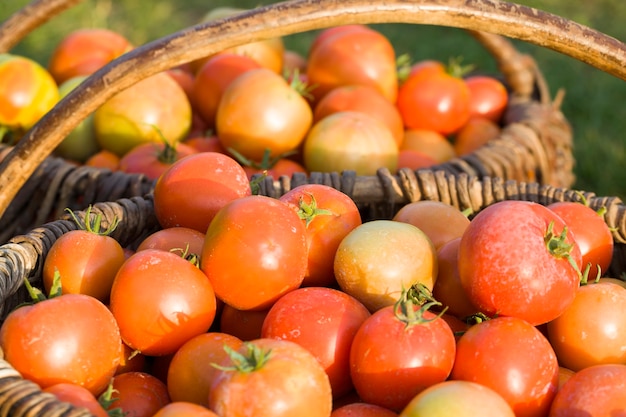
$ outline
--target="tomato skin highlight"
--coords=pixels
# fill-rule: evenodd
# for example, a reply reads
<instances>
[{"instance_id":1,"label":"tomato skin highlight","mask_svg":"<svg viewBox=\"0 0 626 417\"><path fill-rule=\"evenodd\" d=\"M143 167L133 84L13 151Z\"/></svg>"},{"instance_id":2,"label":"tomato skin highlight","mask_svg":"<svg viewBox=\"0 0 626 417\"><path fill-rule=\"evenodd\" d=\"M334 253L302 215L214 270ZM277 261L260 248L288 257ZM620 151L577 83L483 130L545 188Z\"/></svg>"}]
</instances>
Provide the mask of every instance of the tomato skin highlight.
<instances>
[{"instance_id":1,"label":"tomato skin highlight","mask_svg":"<svg viewBox=\"0 0 626 417\"><path fill-rule=\"evenodd\" d=\"M363 401L374 404L399 412L408 404L413 397L426 388L447 379L453 367L456 347L454 335L446 322L427 310L423 316L425 322L408 325L396 317L396 306L387 306L373 313L359 328L353 340L350 356L350 371L356 391Z\"/></svg>"},{"instance_id":2,"label":"tomato skin highlight","mask_svg":"<svg viewBox=\"0 0 626 417\"><path fill-rule=\"evenodd\" d=\"M470 119L470 91L464 81L446 73L435 70L430 70L424 73L417 72L409 76L400 87L398 93L397 105L402 116L406 129L424 129L433 130L447 136L457 131Z\"/></svg>"},{"instance_id":3,"label":"tomato skin highlight","mask_svg":"<svg viewBox=\"0 0 626 417\"><path fill-rule=\"evenodd\" d=\"M21 307L9 314L0 329L0 344L6 360L26 379L33 381L43 388L62 382L70 382L83 386L95 395L99 395L104 389L115 372L119 363L122 345L118 326L114 317L105 305L93 297L81 294L65 294L28 306Z\"/></svg>"},{"instance_id":4,"label":"tomato skin highlight","mask_svg":"<svg viewBox=\"0 0 626 417\"><path fill-rule=\"evenodd\" d=\"M303 281L307 266L307 244L305 227L295 211L284 202L265 196L254 195L233 200L226 205L216 214L207 231L199 266L209 278L218 298L235 308L241 310L253 309L260 310L268 308L282 295L299 287Z\"/></svg>"},{"instance_id":5,"label":"tomato skin highlight","mask_svg":"<svg viewBox=\"0 0 626 417\"><path fill-rule=\"evenodd\" d=\"M208 278L194 265L179 255L158 249L147 249L135 253L121 267L114 281L111 293L110 308L119 325L122 338L126 344L146 355L160 356L172 354L189 339L208 330L213 322L216 314L216 300L214 291Z\"/></svg>"},{"instance_id":6,"label":"tomato skin highlight","mask_svg":"<svg viewBox=\"0 0 626 417\"><path fill-rule=\"evenodd\" d=\"M472 326L461 336L457 343L456 357L450 378L454 380L461 380L475 382L486 386L497 392L504 398L519 417L536 417L545 416L557 391L559 374L559 367L556 356L547 339L538 329L522 319L511 317L497 317Z\"/></svg>"},{"instance_id":7,"label":"tomato skin highlight","mask_svg":"<svg viewBox=\"0 0 626 417\"><path fill-rule=\"evenodd\" d=\"M350 348L355 334L360 326L370 315L366 307L353 297L335 289L322 287L298 288L282 297L270 308L263 323L260 337L267 337L293 341L309 350L323 366L330 380L334 399L351 392L353 385L350 376Z\"/></svg>"},{"instance_id":8,"label":"tomato skin highlight","mask_svg":"<svg viewBox=\"0 0 626 417\"><path fill-rule=\"evenodd\" d=\"M304 348L294 342L276 339L260 338L246 343L236 351L244 355L249 354L249 345L268 353L267 361L252 371L229 370L219 371L211 387L208 400L209 408L222 417L285 417L289 416L314 417L329 417L332 407L332 396L330 383L322 367L312 354ZM234 366L230 357L218 364L221 366Z\"/></svg>"},{"instance_id":9,"label":"tomato skin highlight","mask_svg":"<svg viewBox=\"0 0 626 417\"><path fill-rule=\"evenodd\" d=\"M334 273L334 259L335 253L341 241L351 230L362 224L360 213L357 205L349 196L338 190L329 186L321 184L304 184L294 188L282 195L279 199L289 204L296 212L302 211L305 218L307 215L302 205L310 207L314 204L316 210L325 210L326 212L311 215L309 219L303 219L306 228L308 244L308 267L302 286L332 286L336 284Z\"/></svg>"},{"instance_id":10,"label":"tomato skin highlight","mask_svg":"<svg viewBox=\"0 0 626 417\"><path fill-rule=\"evenodd\" d=\"M574 371L579 371L590 366L602 364L626 363L626 319L623 313L626 308L626 290L623 286L610 282L605 282L601 279L598 283L593 282L580 287L572 304L558 317L547 324L547 335L554 348L560 363L564 366Z\"/></svg>"},{"instance_id":11,"label":"tomato skin highlight","mask_svg":"<svg viewBox=\"0 0 626 417\"><path fill-rule=\"evenodd\" d=\"M44 261L43 274L44 289L49 292L54 282L55 270L60 274L63 294L84 294L92 296L104 303L108 302L111 289L117 271L125 260L124 250L113 237L100 235L84 230L72 230L59 237L51 247Z\"/></svg>"},{"instance_id":12,"label":"tomato skin highlight","mask_svg":"<svg viewBox=\"0 0 626 417\"><path fill-rule=\"evenodd\" d=\"M564 384L552 403L549 416L554 417L587 416L591 417L612 416L618 416L626 413L626 365L620 364L606 364L592 366L582 370L573 375Z\"/></svg>"},{"instance_id":13,"label":"tomato skin highlight","mask_svg":"<svg viewBox=\"0 0 626 417\"><path fill-rule=\"evenodd\" d=\"M459 246L459 274L461 283L472 303L487 315L512 316L521 318L535 325L543 324L559 316L573 300L580 281L581 253L572 233L568 230L565 243L571 245L570 255L577 268L573 267L566 259L551 254L547 247L545 239L550 223L554 223L553 232L558 237L566 225L560 217L542 205L525 201L508 200L496 203L479 212L464 232Z\"/></svg>"},{"instance_id":14,"label":"tomato skin highlight","mask_svg":"<svg viewBox=\"0 0 626 417\"><path fill-rule=\"evenodd\" d=\"M599 271L602 275L607 272L611 263L613 255L614 243L611 230L600 214L591 208L581 203L568 201L549 204L547 207L558 214L566 223L574 235L582 253L582 264L584 269L589 263L590 265L588 276L590 280L594 280Z\"/></svg>"},{"instance_id":15,"label":"tomato skin highlight","mask_svg":"<svg viewBox=\"0 0 626 417\"><path fill-rule=\"evenodd\" d=\"M239 163L232 158L224 154L216 152L200 152L181 159L170 166L160 177L155 186L154 193L154 210L160 225L164 228L179 226L191 228L205 233L217 211L230 201L251 194L251 187L246 173Z\"/></svg>"}]
</instances>

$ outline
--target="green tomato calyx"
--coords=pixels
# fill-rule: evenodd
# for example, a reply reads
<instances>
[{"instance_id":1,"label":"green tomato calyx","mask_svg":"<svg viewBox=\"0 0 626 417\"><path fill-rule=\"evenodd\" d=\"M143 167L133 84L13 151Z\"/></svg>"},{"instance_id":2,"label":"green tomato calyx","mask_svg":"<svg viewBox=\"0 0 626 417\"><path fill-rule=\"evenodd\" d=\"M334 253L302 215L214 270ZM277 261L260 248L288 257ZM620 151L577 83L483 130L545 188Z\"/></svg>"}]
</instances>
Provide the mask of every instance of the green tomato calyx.
<instances>
[{"instance_id":1,"label":"green tomato calyx","mask_svg":"<svg viewBox=\"0 0 626 417\"><path fill-rule=\"evenodd\" d=\"M213 362L211 366L223 371L234 371L244 373L248 373L256 371L262 368L270 358L272 353L271 349L267 350L263 350L254 344L246 341L244 344L247 350L245 354L240 353L225 345L224 348L233 365L229 366L222 366Z\"/></svg>"}]
</instances>

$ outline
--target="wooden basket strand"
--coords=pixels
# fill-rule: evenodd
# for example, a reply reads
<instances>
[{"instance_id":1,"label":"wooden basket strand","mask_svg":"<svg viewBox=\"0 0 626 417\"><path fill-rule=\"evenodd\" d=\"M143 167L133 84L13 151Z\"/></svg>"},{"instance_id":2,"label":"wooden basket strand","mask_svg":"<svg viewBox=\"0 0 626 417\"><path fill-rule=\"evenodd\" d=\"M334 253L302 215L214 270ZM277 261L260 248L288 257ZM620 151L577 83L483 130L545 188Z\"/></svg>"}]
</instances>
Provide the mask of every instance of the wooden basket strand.
<instances>
[{"instance_id":1,"label":"wooden basket strand","mask_svg":"<svg viewBox=\"0 0 626 417\"><path fill-rule=\"evenodd\" d=\"M44 23L60 13L79 3L81 0L34 0L4 21L0 26L0 53L4 53L9 51L22 40L25 36Z\"/></svg>"},{"instance_id":2,"label":"wooden basket strand","mask_svg":"<svg viewBox=\"0 0 626 417\"><path fill-rule=\"evenodd\" d=\"M31 129L26 134L0 165L0 216L4 213L10 202L38 166L79 122L118 92L151 75L239 44L342 24L361 23L410 23L449 26L493 33L523 40L553 49L571 56L621 78L626 80L626 45L613 38L592 29L552 14L527 7L497 0L457 1L441 2L437 0L410 1L390 0L379 3L368 0L293 0L254 9L232 16L194 26L134 49L98 71L65 97Z\"/></svg>"},{"instance_id":3,"label":"wooden basket strand","mask_svg":"<svg viewBox=\"0 0 626 417\"><path fill-rule=\"evenodd\" d=\"M11 202L4 215L0 219L0 243L4 243L12 237L26 232L49 221L59 218L64 215L65 209L78 210L85 208L98 202L114 201L119 199L145 195L152 190L155 182L142 174L131 174L86 166L81 166L68 162L62 158L51 156L46 158L29 179ZM0 155L4 146L0 144Z\"/></svg>"}]
</instances>

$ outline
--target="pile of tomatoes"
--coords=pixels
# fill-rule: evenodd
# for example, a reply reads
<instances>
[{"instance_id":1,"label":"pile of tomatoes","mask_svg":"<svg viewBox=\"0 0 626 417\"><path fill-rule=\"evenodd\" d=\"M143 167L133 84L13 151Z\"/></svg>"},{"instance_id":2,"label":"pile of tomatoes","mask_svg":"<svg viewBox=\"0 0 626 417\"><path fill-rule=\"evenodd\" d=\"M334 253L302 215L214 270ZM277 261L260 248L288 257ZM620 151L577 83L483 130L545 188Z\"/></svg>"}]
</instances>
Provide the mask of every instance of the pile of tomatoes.
<instances>
[{"instance_id":1,"label":"pile of tomatoes","mask_svg":"<svg viewBox=\"0 0 626 417\"><path fill-rule=\"evenodd\" d=\"M503 112L508 102L508 93L502 82L490 75L472 73L453 60L449 63L427 60L412 63L406 56L398 56L389 40L380 32L365 25L346 25L319 31L305 56L286 48L282 39L278 38L242 45L147 78L116 95L91 114L58 145L54 153L76 163L147 175L155 179L174 161L192 153L209 150L223 152L237 159L246 169L250 178L254 173L265 172L274 177L300 172L326 172L353 170L359 175L372 175L382 166L394 172L399 168L426 168L472 152L500 133ZM46 68L27 58L4 54L0 64L0 124L5 130L5 141L13 143L59 100L73 90L90 74L134 47L122 34L103 29L82 29L70 33L57 45ZM207 18L221 17L219 9Z\"/></svg>"},{"instance_id":2,"label":"pile of tomatoes","mask_svg":"<svg viewBox=\"0 0 626 417\"><path fill-rule=\"evenodd\" d=\"M53 244L43 264L42 289L29 287L34 301L9 313L0 328L0 344L6 360L25 377L63 401L88 408L95 416L301 416L305 417L380 416L606 416L626 413L626 287L621 279L605 275L613 255L613 235L601 216L582 201L543 205L522 201L503 201L469 215L441 202L423 201L406 204L390 220L363 219L355 201L336 189L318 184L300 185L277 199L254 194L252 176L260 171L275 177L296 172L353 170L364 176L382 168L424 168L474 150L498 134L508 99L506 89L496 78L450 71L453 66L430 60L401 66L388 39L368 26L350 25L321 30L305 57L287 50L278 38L237 47L148 78L115 96L80 124L55 151L76 163L142 173L155 179L154 211L162 228L134 247L123 247L109 235L118 224L103 228L99 217L88 214L78 230L66 233ZM46 69L25 58L4 54L0 59L0 122L5 136L15 140L86 76L134 47L120 35L101 29L74 32L57 47Z\"/></svg>"},{"instance_id":3,"label":"pile of tomatoes","mask_svg":"<svg viewBox=\"0 0 626 417\"><path fill-rule=\"evenodd\" d=\"M13 310L0 327L0 344L6 360L23 375L60 399L91 408L96 416L123 412L135 416L340 416L357 415L380 416L565 416L583 410L593 417L625 411L626 353L626 288L622 280L602 274L612 261L613 243L611 232L601 216L583 202L562 202L546 206L524 201L500 201L469 217L454 207L435 201L419 201L402 206L392 219L363 220L355 202L340 191L322 184L300 185L277 199L254 194L244 168L233 158L218 152L201 152L176 161L159 177L154 192L154 211L162 228L144 239L136 248L123 248L109 234L116 224L104 230L97 217L60 237L51 248L43 266L43 292L32 289L36 303Z\"/></svg>"}]
</instances>

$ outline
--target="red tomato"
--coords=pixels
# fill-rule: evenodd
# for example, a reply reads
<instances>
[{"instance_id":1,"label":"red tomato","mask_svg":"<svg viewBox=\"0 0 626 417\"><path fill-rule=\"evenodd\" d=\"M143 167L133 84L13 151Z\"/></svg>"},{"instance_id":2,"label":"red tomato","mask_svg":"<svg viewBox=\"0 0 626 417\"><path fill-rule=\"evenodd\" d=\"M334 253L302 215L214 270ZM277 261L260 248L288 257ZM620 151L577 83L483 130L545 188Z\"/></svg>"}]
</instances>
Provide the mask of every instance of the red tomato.
<instances>
[{"instance_id":1,"label":"red tomato","mask_svg":"<svg viewBox=\"0 0 626 417\"><path fill-rule=\"evenodd\" d=\"M58 84L76 76L90 75L116 58L127 52L133 48L132 44L121 34L108 29L100 28L82 28L69 33L57 44L53 51L48 65L48 69Z\"/></svg>"},{"instance_id":2,"label":"red tomato","mask_svg":"<svg viewBox=\"0 0 626 417\"><path fill-rule=\"evenodd\" d=\"M135 253L121 267L114 281L111 293L110 308L119 325L122 338L130 347L144 354L157 356L171 354L192 337L207 331L213 322L216 312L216 303L214 291L208 278L194 265L180 256L170 252L154 249L147 249Z\"/></svg>"},{"instance_id":3,"label":"red tomato","mask_svg":"<svg viewBox=\"0 0 626 417\"><path fill-rule=\"evenodd\" d=\"M137 247L137 251L148 249L159 249L167 251L172 251L180 255L185 254L198 256L201 253L205 235L197 230L185 227L172 227L159 230L146 237Z\"/></svg>"},{"instance_id":4,"label":"red tomato","mask_svg":"<svg viewBox=\"0 0 626 417\"><path fill-rule=\"evenodd\" d=\"M303 184L292 189L281 196L280 200L287 203L294 209L305 224L308 243L308 267L302 285L309 286L331 286L336 284L334 273L334 259L335 253L341 241L347 234L362 223L360 213L357 205L349 196L334 188L321 184Z\"/></svg>"},{"instance_id":5,"label":"red tomato","mask_svg":"<svg viewBox=\"0 0 626 417\"><path fill-rule=\"evenodd\" d=\"M624 349L626 345L626 318L623 313L626 308L626 287L610 282L598 282L579 287L574 300L562 314L547 324L548 337L552 344L559 360L560 364L574 371L578 371L587 367L599 364L626 363L626 353ZM588 342L593 339L593 343Z\"/></svg>"},{"instance_id":6,"label":"red tomato","mask_svg":"<svg viewBox=\"0 0 626 417\"><path fill-rule=\"evenodd\" d=\"M207 231L204 245L200 260L200 267L209 278L218 297L227 304L240 310L253 309L262 310L268 308L282 295L299 287L303 280L307 266L307 250L306 228L294 210L284 202L265 196L255 195L237 199L225 205L216 215Z\"/></svg>"},{"instance_id":7,"label":"red tomato","mask_svg":"<svg viewBox=\"0 0 626 417\"><path fill-rule=\"evenodd\" d=\"M121 157L118 169L122 172L143 174L150 179L158 179L162 173L166 171L172 164L186 156L197 153L196 149L184 143L178 143L171 145L167 143L154 143L142 143L132 148Z\"/></svg>"},{"instance_id":8,"label":"red tomato","mask_svg":"<svg viewBox=\"0 0 626 417\"><path fill-rule=\"evenodd\" d=\"M94 417L109 417L106 411L102 406L94 394L84 387L73 383L62 382L46 387L41 391L52 394L60 401L70 403L77 407L85 407Z\"/></svg>"},{"instance_id":9,"label":"red tomato","mask_svg":"<svg viewBox=\"0 0 626 417\"><path fill-rule=\"evenodd\" d=\"M424 73L417 72L409 76L399 88L398 93L397 105L404 122L405 127L411 129L426 129L433 130L445 135L454 133L466 123L470 115L470 94L469 89L463 80L447 73L432 70Z\"/></svg>"},{"instance_id":10,"label":"red tomato","mask_svg":"<svg viewBox=\"0 0 626 417\"><path fill-rule=\"evenodd\" d=\"M22 133L29 129L58 102L60 97L57 85L49 72L38 63L28 58L9 54L0 54L0 127L5 127Z\"/></svg>"},{"instance_id":11,"label":"red tomato","mask_svg":"<svg viewBox=\"0 0 626 417\"><path fill-rule=\"evenodd\" d=\"M311 108L303 96L288 84L284 78L267 68L249 70L231 82L221 97L216 116L216 126L217 134L224 148L228 150L232 148L246 158L257 162L262 160L268 148L270 152L270 157L275 157L297 149L311 126L313 117Z\"/></svg>"},{"instance_id":12,"label":"red tomato","mask_svg":"<svg viewBox=\"0 0 626 417\"><path fill-rule=\"evenodd\" d=\"M397 417L398 414L381 406L360 402L355 403L347 404L333 410L330 417Z\"/></svg>"},{"instance_id":13,"label":"red tomato","mask_svg":"<svg viewBox=\"0 0 626 417\"><path fill-rule=\"evenodd\" d=\"M334 88L330 91L315 105L313 122L315 123L327 116L333 113L341 111L360 111L365 113L384 122L389 128L393 135L397 145L400 146L404 136L404 126L402 118L396 106L391 102L378 90L372 86L355 84L356 85L344 85Z\"/></svg>"},{"instance_id":14,"label":"red tomato","mask_svg":"<svg viewBox=\"0 0 626 417\"><path fill-rule=\"evenodd\" d=\"M508 93L506 88L502 82L493 77L485 75L473 75L465 78L465 83L468 87L470 91L470 115L484 117L496 123L499 123L506 108L508 103Z\"/></svg>"},{"instance_id":15,"label":"red tomato","mask_svg":"<svg viewBox=\"0 0 626 417\"><path fill-rule=\"evenodd\" d=\"M459 250L459 270L461 282L471 301L483 312L488 315L516 316L536 325L548 322L559 316L573 301L580 282L581 252L570 230L565 233L565 222L554 212L542 205L525 201L509 200L493 204L477 214L471 222L462 237ZM569 256L574 265L567 260Z\"/></svg>"},{"instance_id":16,"label":"red tomato","mask_svg":"<svg viewBox=\"0 0 626 417\"><path fill-rule=\"evenodd\" d=\"M263 323L261 337L287 340L297 343L312 353L323 367L329 378L334 398L338 398L350 392L353 388L350 373L350 350L354 336L361 325L370 315L366 307L356 299L340 291L324 287L309 287L297 289L281 297L270 309Z\"/></svg>"},{"instance_id":17,"label":"red tomato","mask_svg":"<svg viewBox=\"0 0 626 417\"><path fill-rule=\"evenodd\" d=\"M460 319L464 319L480 311L470 300L461 283L458 268L458 250L460 245L461 237L458 237L442 245L437 251L438 273L432 292L433 297L447 308L446 313L454 316Z\"/></svg>"},{"instance_id":18,"label":"red tomato","mask_svg":"<svg viewBox=\"0 0 626 417\"><path fill-rule=\"evenodd\" d=\"M316 42L309 52L307 62L307 78L310 84L316 87L311 90L315 103L335 87L351 84L369 85L380 91L391 103L395 103L398 90L398 82L395 51L392 44L382 33L367 27L336 29L330 34L326 33L323 38Z\"/></svg>"},{"instance_id":19,"label":"red tomato","mask_svg":"<svg viewBox=\"0 0 626 417\"><path fill-rule=\"evenodd\" d=\"M590 280L595 279L599 272L604 273L608 270L612 260L613 255L614 243L611 230L604 220L602 215L583 203L568 201L551 203L548 208L558 214L565 222L574 235L582 254L582 260L583 270L589 263L589 269L588 276Z\"/></svg>"},{"instance_id":20,"label":"red tomato","mask_svg":"<svg viewBox=\"0 0 626 417\"><path fill-rule=\"evenodd\" d=\"M356 227L341 241L334 259L334 268L336 279L341 289L359 300L372 312L395 303L403 290L418 282L432 290L437 274L436 250L428 237L420 230L411 224L389 220L373 220Z\"/></svg>"},{"instance_id":21,"label":"red tomato","mask_svg":"<svg viewBox=\"0 0 626 417\"><path fill-rule=\"evenodd\" d=\"M518 417L545 416L556 393L558 382L559 367L556 356L550 344L540 331L524 320L514 317L497 317L472 326L458 339L456 358L450 379L475 382L486 386L499 393L508 403Z\"/></svg>"},{"instance_id":22,"label":"red tomato","mask_svg":"<svg viewBox=\"0 0 626 417\"><path fill-rule=\"evenodd\" d=\"M98 108L94 113L94 126L98 142L102 148L115 153L120 157L137 145L146 142L162 142L164 138L172 145L185 138L190 129L192 120L192 110L188 99L182 87L164 71L139 81L130 87L118 93Z\"/></svg>"},{"instance_id":23,"label":"red tomato","mask_svg":"<svg viewBox=\"0 0 626 417\"><path fill-rule=\"evenodd\" d=\"M227 358L226 346L236 351L242 345L242 341L236 337L222 332L207 332L194 337L189 340L179 348L172 358L167 373L167 387L171 401L183 401L205 406L208 406L208 397L211 384L219 370L212 365L222 361Z\"/></svg>"},{"instance_id":24,"label":"red tomato","mask_svg":"<svg viewBox=\"0 0 626 417\"><path fill-rule=\"evenodd\" d=\"M43 388L62 382L69 382L83 386L96 396L103 391L113 376L120 361L121 343L119 328L113 316L106 306L93 297L81 294L64 294L32 305L20 307L9 314L0 329L0 346L4 354L4 359L26 379L33 381Z\"/></svg>"},{"instance_id":25,"label":"red tomato","mask_svg":"<svg viewBox=\"0 0 626 417\"><path fill-rule=\"evenodd\" d=\"M453 239L461 237L471 222L466 215L454 206L443 202L426 200L410 202L404 206L394 215L392 220L411 224L417 227L428 236L436 249Z\"/></svg>"},{"instance_id":26,"label":"red tomato","mask_svg":"<svg viewBox=\"0 0 626 417\"><path fill-rule=\"evenodd\" d=\"M310 352L296 343L284 340L261 338L246 343L236 351L239 355L233 355L218 364L224 369L218 371L209 393L209 408L224 417L242 416L269 417L297 416L302 417L329 417L332 407L332 395L329 380L321 365Z\"/></svg>"},{"instance_id":27,"label":"red tomato","mask_svg":"<svg viewBox=\"0 0 626 417\"><path fill-rule=\"evenodd\" d=\"M359 396L363 401L374 404L399 412L409 403L414 396L428 387L447 379L453 366L455 354L455 337L447 323L430 311L419 312L420 306L409 300L400 300L396 305L385 307L375 312L361 325L353 339L350 356L350 371L353 383Z\"/></svg>"},{"instance_id":28,"label":"red tomato","mask_svg":"<svg viewBox=\"0 0 626 417\"><path fill-rule=\"evenodd\" d=\"M55 275L59 273L63 294L84 294L92 296L104 303L108 302L113 281L118 270L125 260L124 250L118 241L108 234L114 230L115 226L105 230L100 229L101 214L96 216L97 220L91 223L91 218L88 213L86 218L90 219L86 224L80 224L80 229L70 231L62 235L52 244L44 261L42 277L45 290L49 293L54 283ZM92 212L89 208L87 213Z\"/></svg>"},{"instance_id":29,"label":"red tomato","mask_svg":"<svg viewBox=\"0 0 626 417\"><path fill-rule=\"evenodd\" d=\"M384 167L392 172L396 171L398 163L398 148L392 133L384 123L361 112L351 111L335 112L314 124L308 133L304 143L303 153L304 165L309 171L324 172L340 172L344 170L353 170L359 175L375 175L378 169Z\"/></svg>"},{"instance_id":30,"label":"red tomato","mask_svg":"<svg viewBox=\"0 0 626 417\"><path fill-rule=\"evenodd\" d=\"M400 417L436 416L445 417L473 417L477 416L486 417L512 417L516 416L507 402L495 391L483 385L467 381L445 381L427 388L415 397L411 401L400 414Z\"/></svg>"},{"instance_id":31,"label":"red tomato","mask_svg":"<svg viewBox=\"0 0 626 417\"><path fill-rule=\"evenodd\" d=\"M245 171L232 157L216 152L200 152L177 161L161 175L155 186L154 193L154 208L156 217L163 228L178 226L188 227L205 233L217 211L229 201L251 194L251 187Z\"/></svg>"},{"instance_id":32,"label":"red tomato","mask_svg":"<svg viewBox=\"0 0 626 417\"><path fill-rule=\"evenodd\" d=\"M626 413L626 365L620 364L593 365L576 373L564 384L555 397L551 407L549 417L555 417L586 416L590 417L613 416L619 416Z\"/></svg>"},{"instance_id":33,"label":"red tomato","mask_svg":"<svg viewBox=\"0 0 626 417\"><path fill-rule=\"evenodd\" d=\"M220 331L235 336L244 341L248 341L260 338L264 320L269 310L239 310L225 303L220 316Z\"/></svg>"},{"instance_id":34,"label":"red tomato","mask_svg":"<svg viewBox=\"0 0 626 417\"><path fill-rule=\"evenodd\" d=\"M219 417L217 414L205 407L196 404L180 401L176 401L168 404L163 407L151 417Z\"/></svg>"},{"instance_id":35,"label":"red tomato","mask_svg":"<svg viewBox=\"0 0 626 417\"><path fill-rule=\"evenodd\" d=\"M119 408L126 416L139 417L151 417L158 411L170 402L166 385L156 377L144 372L129 372L114 376L112 380L112 385L113 391L111 399L114 400L108 410Z\"/></svg>"},{"instance_id":36,"label":"red tomato","mask_svg":"<svg viewBox=\"0 0 626 417\"><path fill-rule=\"evenodd\" d=\"M210 127L214 127L218 106L224 91L238 76L249 70L261 68L261 65L251 57L232 53L220 53L209 58L200 68L196 73L194 84L192 88L192 104L202 118Z\"/></svg>"}]
</instances>

